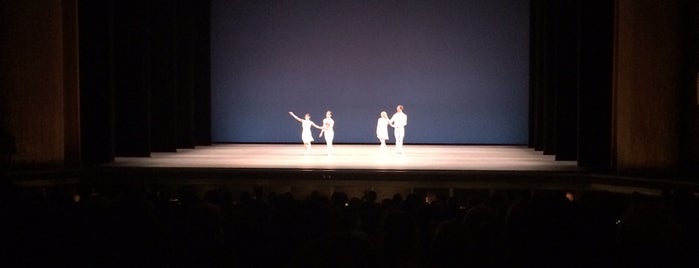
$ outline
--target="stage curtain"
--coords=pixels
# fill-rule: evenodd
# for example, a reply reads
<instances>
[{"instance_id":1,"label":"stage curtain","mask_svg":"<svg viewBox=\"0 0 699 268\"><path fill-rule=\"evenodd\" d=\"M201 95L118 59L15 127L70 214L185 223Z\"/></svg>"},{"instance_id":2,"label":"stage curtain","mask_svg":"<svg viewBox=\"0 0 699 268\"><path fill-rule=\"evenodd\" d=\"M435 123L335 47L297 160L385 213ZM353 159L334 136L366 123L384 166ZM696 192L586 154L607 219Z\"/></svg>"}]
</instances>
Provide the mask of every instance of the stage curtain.
<instances>
[{"instance_id":1,"label":"stage curtain","mask_svg":"<svg viewBox=\"0 0 699 268\"><path fill-rule=\"evenodd\" d=\"M209 2L188 0L176 1L153 0L143 1L128 0L124 1L83 1L80 6L81 44L81 83L85 89L81 97L83 105L82 116L87 124L83 130L83 150L89 152L87 160L93 162L110 162L116 156L148 156L155 151L174 151L178 148L191 148L197 145L210 144L210 95L208 57L208 14Z\"/></svg>"},{"instance_id":2,"label":"stage curtain","mask_svg":"<svg viewBox=\"0 0 699 268\"><path fill-rule=\"evenodd\" d=\"M82 161L88 163L99 163L113 161L115 153L114 144L114 108L113 57L112 41L113 37L113 2L109 0L103 1L79 1L78 11L79 31L79 65L80 79L81 145Z\"/></svg>"},{"instance_id":3,"label":"stage curtain","mask_svg":"<svg viewBox=\"0 0 699 268\"><path fill-rule=\"evenodd\" d=\"M612 168L611 140L612 136L611 124L612 112L612 76L613 42L613 27L614 1L580 1L580 38L579 99L578 126L578 165L585 168L601 170L608 170Z\"/></svg>"},{"instance_id":4,"label":"stage curtain","mask_svg":"<svg viewBox=\"0 0 699 268\"><path fill-rule=\"evenodd\" d=\"M150 78L149 74L150 68L149 63L150 53L149 44L150 40L149 23L149 1L127 0L115 1L114 28L114 76L116 112L115 131L116 154L122 156L149 156L151 147L150 130Z\"/></svg>"},{"instance_id":5,"label":"stage curtain","mask_svg":"<svg viewBox=\"0 0 699 268\"><path fill-rule=\"evenodd\" d=\"M151 25L152 31L151 36L151 91L153 96L150 100L151 108L151 129L152 151L161 152L174 152L177 148L177 124L178 120L177 111L178 84L177 59L177 2L166 0L152 0L152 5L158 8L151 8Z\"/></svg>"},{"instance_id":6,"label":"stage curtain","mask_svg":"<svg viewBox=\"0 0 699 268\"><path fill-rule=\"evenodd\" d=\"M530 110L530 147L541 151L545 154L554 155L557 160L573 160L588 166L609 166L609 149L611 108L611 53L612 44L611 31L612 27L611 16L612 1L598 1L591 3L579 0L556 1L550 0L534 0L531 7ZM601 7L602 19L596 17Z\"/></svg>"},{"instance_id":7,"label":"stage curtain","mask_svg":"<svg viewBox=\"0 0 699 268\"><path fill-rule=\"evenodd\" d=\"M210 1L194 1L198 4L192 5L192 11L194 14L193 26L196 34L193 38L194 44L193 50L194 56L193 68L194 86L194 97L193 101L194 109L194 120L193 124L194 130L194 139L195 145L211 145L211 102L210 55Z\"/></svg>"},{"instance_id":8,"label":"stage curtain","mask_svg":"<svg viewBox=\"0 0 699 268\"><path fill-rule=\"evenodd\" d=\"M193 24L192 6L195 4L190 0L178 1L177 11L177 42L176 46L177 52L176 58L177 62L177 92L178 96L177 109L177 144L179 148L192 148L195 146L194 139L193 111L194 84L194 40L195 30Z\"/></svg>"},{"instance_id":9,"label":"stage curtain","mask_svg":"<svg viewBox=\"0 0 699 268\"><path fill-rule=\"evenodd\" d=\"M532 1L531 24L531 36L530 111L530 146L546 154L555 155L558 160L575 160L576 149L575 145L576 135L575 127L577 107L577 61L576 57L577 17L576 1Z\"/></svg>"}]
</instances>

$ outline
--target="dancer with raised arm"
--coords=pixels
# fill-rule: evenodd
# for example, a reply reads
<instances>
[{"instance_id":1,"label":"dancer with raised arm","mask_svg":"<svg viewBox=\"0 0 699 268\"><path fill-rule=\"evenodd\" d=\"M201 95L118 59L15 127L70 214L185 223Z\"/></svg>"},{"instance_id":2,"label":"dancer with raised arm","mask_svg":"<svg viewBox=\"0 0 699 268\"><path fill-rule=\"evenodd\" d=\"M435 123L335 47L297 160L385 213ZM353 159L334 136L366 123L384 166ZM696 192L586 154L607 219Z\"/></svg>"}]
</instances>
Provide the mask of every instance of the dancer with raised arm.
<instances>
[{"instance_id":1,"label":"dancer with raised arm","mask_svg":"<svg viewBox=\"0 0 699 268\"><path fill-rule=\"evenodd\" d=\"M327 111L326 113L326 117L327 118L323 119L323 124L321 132L319 136L320 137L322 137L325 133L325 139L327 147L327 152L329 156L332 152L332 150L334 135L334 131L333 129L334 125L334 121L332 118L332 113L331 111Z\"/></svg>"},{"instance_id":2,"label":"dancer with raised arm","mask_svg":"<svg viewBox=\"0 0 699 268\"><path fill-rule=\"evenodd\" d=\"M403 141L405 134L405 127L407 124L407 115L403 111L404 108L403 105L398 105L396 108L396 112L389 121L389 123L394 129L394 134L396 141L396 153L402 154L403 150Z\"/></svg>"},{"instance_id":3,"label":"dancer with raised arm","mask_svg":"<svg viewBox=\"0 0 699 268\"><path fill-rule=\"evenodd\" d=\"M386 112L382 111L379 118L378 119L376 129L376 133L377 137L380 141L380 146L381 150L386 148L386 143L385 143L389 138L388 134L388 130L387 128L389 123L389 119Z\"/></svg>"},{"instance_id":4,"label":"dancer with raised arm","mask_svg":"<svg viewBox=\"0 0 699 268\"><path fill-rule=\"evenodd\" d=\"M305 115L305 119L302 119L297 116L292 112L288 112L293 118L302 123L302 140L307 153L308 152L309 152L311 148L311 144L314 140L311 131L311 126L312 126L318 129L323 129L310 120L310 114L306 113Z\"/></svg>"}]
</instances>

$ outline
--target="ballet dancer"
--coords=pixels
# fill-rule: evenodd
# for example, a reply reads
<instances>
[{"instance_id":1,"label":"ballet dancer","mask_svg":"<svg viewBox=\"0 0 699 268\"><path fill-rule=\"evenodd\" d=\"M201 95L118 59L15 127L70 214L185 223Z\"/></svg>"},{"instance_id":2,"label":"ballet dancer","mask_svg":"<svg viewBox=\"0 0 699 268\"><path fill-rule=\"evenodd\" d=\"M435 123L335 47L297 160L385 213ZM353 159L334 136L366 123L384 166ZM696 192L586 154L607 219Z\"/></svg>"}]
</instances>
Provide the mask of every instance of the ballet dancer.
<instances>
[{"instance_id":1,"label":"ballet dancer","mask_svg":"<svg viewBox=\"0 0 699 268\"><path fill-rule=\"evenodd\" d=\"M388 134L388 130L387 128L389 124L389 119L386 112L382 111L379 118L378 119L376 129L376 135L380 142L380 148L382 149L386 148L386 142L389 138Z\"/></svg>"},{"instance_id":2,"label":"ballet dancer","mask_svg":"<svg viewBox=\"0 0 699 268\"><path fill-rule=\"evenodd\" d=\"M328 155L330 155L332 151L333 142L334 136L334 131L333 129L334 125L334 121L332 118L332 112L327 110L325 119L323 119L323 125L319 137L323 137L324 134L327 147L327 151Z\"/></svg>"},{"instance_id":3,"label":"ballet dancer","mask_svg":"<svg viewBox=\"0 0 699 268\"><path fill-rule=\"evenodd\" d=\"M389 123L394 129L394 134L396 141L396 152L401 155L403 151L403 141L405 134L405 127L407 124L407 115L403 111L404 108L403 105L398 105L396 108L396 112L389 121Z\"/></svg>"},{"instance_id":4,"label":"ballet dancer","mask_svg":"<svg viewBox=\"0 0 699 268\"><path fill-rule=\"evenodd\" d=\"M302 123L302 140L307 153L308 152L309 152L311 148L311 144L314 140L311 131L311 126L312 126L318 129L323 129L310 120L310 114L306 113L305 115L305 119L302 119L297 116L292 112L288 112L293 118Z\"/></svg>"}]
</instances>

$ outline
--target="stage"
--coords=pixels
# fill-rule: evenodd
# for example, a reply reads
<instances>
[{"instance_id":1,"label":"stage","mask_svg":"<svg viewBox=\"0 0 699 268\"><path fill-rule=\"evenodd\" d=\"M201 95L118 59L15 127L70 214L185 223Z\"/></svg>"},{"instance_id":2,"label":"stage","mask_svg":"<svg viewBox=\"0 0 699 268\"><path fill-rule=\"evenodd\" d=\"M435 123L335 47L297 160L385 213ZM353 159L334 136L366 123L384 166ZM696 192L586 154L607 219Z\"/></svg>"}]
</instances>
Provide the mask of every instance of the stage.
<instances>
[{"instance_id":1,"label":"stage","mask_svg":"<svg viewBox=\"0 0 699 268\"><path fill-rule=\"evenodd\" d=\"M478 146L444 145L405 145L402 153L397 153L393 144L382 150L378 145L334 145L332 151L328 151L325 144L316 142L308 152L299 144L220 144L192 149L184 149L169 153L154 153L149 157L118 157L110 166L129 167L144 167L250 169L317 170L331 171L335 170L380 171L564 171L573 172L578 170L575 161L555 161L554 157L523 146Z\"/></svg>"},{"instance_id":2,"label":"stage","mask_svg":"<svg viewBox=\"0 0 699 268\"><path fill-rule=\"evenodd\" d=\"M591 185L574 161L556 161L554 157L524 146L452 145L405 145L402 153L397 153L393 144L382 150L378 145L335 144L329 154L325 143L314 143L310 151L306 152L302 144L217 144L165 153L154 153L149 157L120 157L100 170L102 178L113 178L117 180L136 180L150 184L167 185L224 185L234 191L251 191L256 187L263 187L265 191L286 192L303 195L315 190L328 194L341 190L351 195L360 195L367 190L376 191L380 197L389 197L395 193L409 193L431 191L441 192L446 195L453 195L460 191L505 189L587 189Z\"/></svg>"},{"instance_id":3,"label":"stage","mask_svg":"<svg viewBox=\"0 0 699 268\"><path fill-rule=\"evenodd\" d=\"M576 161L557 161L554 157L524 146L478 145L405 145L402 153L397 153L393 144L382 150L376 145L335 144L329 155L325 143L314 143L310 151L306 152L302 144L217 144L169 152L152 153L150 157L119 157L99 169L100 177L117 181L138 181L148 184L171 185L224 185L249 192L256 187L263 187L273 191L287 191L305 193L320 189L329 193L340 190L347 192L362 192L368 189L389 194L396 191L411 192L429 189L440 189L447 192L458 190L528 189L549 190L598 190L629 193L638 192L655 195L660 194L660 189L670 184L696 188L695 184L666 179L630 177L589 171L579 168Z\"/></svg>"},{"instance_id":4,"label":"stage","mask_svg":"<svg viewBox=\"0 0 699 268\"><path fill-rule=\"evenodd\" d=\"M106 186L119 184L138 185L175 190L183 185L199 185L202 191L222 186L235 193L250 192L260 188L267 192L290 192L296 195L306 195L313 191L330 194L339 190L358 197L368 190L377 192L380 198L385 198L397 193L407 194L433 191L452 196L464 191L491 192L497 190L579 191L640 192L651 195L659 195L664 188L699 189L698 183L670 178L646 178L635 176L626 176L579 168L576 161L556 161L554 157L524 146L460 145L405 145L403 153L398 154L391 143L386 149L380 149L378 145L336 144L329 155L324 143L314 143L310 151L306 152L301 144L218 144L168 152L151 153L151 157L116 157L112 162L78 170L62 172L20 172L12 176L22 185L39 187L47 185L85 183Z\"/></svg>"}]
</instances>

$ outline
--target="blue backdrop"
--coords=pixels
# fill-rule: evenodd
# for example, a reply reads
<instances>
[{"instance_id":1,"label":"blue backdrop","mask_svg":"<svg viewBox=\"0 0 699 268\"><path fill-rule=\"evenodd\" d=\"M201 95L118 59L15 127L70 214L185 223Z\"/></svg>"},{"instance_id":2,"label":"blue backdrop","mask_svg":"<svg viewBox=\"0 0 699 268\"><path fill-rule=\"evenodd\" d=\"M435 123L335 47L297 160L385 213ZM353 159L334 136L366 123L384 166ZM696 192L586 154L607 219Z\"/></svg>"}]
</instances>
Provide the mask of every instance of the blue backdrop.
<instances>
[{"instance_id":1,"label":"blue backdrop","mask_svg":"<svg viewBox=\"0 0 699 268\"><path fill-rule=\"evenodd\" d=\"M529 1L510 0L408 1L354 0L342 1L303 0L291 1L245 1L213 0L212 5L211 34L212 133L214 142L300 142L301 124L291 118L287 111L293 111L300 116L309 112L314 122L321 124L326 110L332 110L335 123L335 143L378 143L375 134L376 122L382 109L393 115L397 104L404 105L408 120L405 142L435 144L527 144L528 133Z\"/></svg>"}]
</instances>

